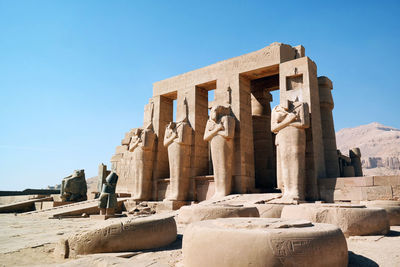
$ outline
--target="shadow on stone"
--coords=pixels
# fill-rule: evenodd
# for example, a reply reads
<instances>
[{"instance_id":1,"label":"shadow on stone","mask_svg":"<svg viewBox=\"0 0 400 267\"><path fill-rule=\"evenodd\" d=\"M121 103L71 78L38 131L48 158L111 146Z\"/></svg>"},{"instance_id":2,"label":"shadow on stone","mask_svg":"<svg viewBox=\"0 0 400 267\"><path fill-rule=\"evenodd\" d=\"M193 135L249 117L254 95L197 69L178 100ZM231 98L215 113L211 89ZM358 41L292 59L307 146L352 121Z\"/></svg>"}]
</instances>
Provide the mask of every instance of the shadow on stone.
<instances>
[{"instance_id":1,"label":"shadow on stone","mask_svg":"<svg viewBox=\"0 0 400 267\"><path fill-rule=\"evenodd\" d=\"M400 236L400 232L399 231L395 231L391 230L384 236L389 237L396 237Z\"/></svg>"},{"instance_id":2,"label":"shadow on stone","mask_svg":"<svg viewBox=\"0 0 400 267\"><path fill-rule=\"evenodd\" d=\"M356 267L360 266L365 267L378 267L379 265L374 261L368 258L361 255L356 254L351 251L349 251L349 258L348 266L351 267Z\"/></svg>"},{"instance_id":3,"label":"shadow on stone","mask_svg":"<svg viewBox=\"0 0 400 267\"><path fill-rule=\"evenodd\" d=\"M176 240L172 243L166 246L158 248L145 250L142 250L141 253L151 252L166 251L177 250L182 249L182 243L183 235L181 234L177 234L177 236Z\"/></svg>"}]
</instances>

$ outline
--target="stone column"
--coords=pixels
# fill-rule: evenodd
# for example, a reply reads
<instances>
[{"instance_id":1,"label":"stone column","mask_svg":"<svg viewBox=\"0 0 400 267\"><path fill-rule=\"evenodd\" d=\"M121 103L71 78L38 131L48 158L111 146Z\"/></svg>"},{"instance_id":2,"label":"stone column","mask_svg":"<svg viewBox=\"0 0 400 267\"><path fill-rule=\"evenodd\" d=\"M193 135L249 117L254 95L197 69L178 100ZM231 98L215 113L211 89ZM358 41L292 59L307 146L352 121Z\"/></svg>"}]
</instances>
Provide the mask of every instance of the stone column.
<instances>
[{"instance_id":1,"label":"stone column","mask_svg":"<svg viewBox=\"0 0 400 267\"><path fill-rule=\"evenodd\" d=\"M251 192L255 187L254 160L253 137L252 117L251 106L251 89L250 80L237 74L233 74L231 75L227 75L222 79L217 79L217 88L215 92L215 101L220 104L231 102L231 107L233 115L236 119L234 140L233 173L233 193L244 193Z\"/></svg>"},{"instance_id":2,"label":"stone column","mask_svg":"<svg viewBox=\"0 0 400 267\"><path fill-rule=\"evenodd\" d=\"M288 101L298 101L307 103L310 109L311 117L310 128L306 129L306 182L305 186L306 190L306 200L315 200L319 198L317 179L326 177L324 154L324 148L322 136L319 93L317 75L317 66L309 57L303 57L280 64L280 103L284 105Z\"/></svg>"},{"instance_id":3,"label":"stone column","mask_svg":"<svg viewBox=\"0 0 400 267\"><path fill-rule=\"evenodd\" d=\"M331 92L332 88L332 83L330 79L324 76L320 76L322 77L318 77L318 82L320 102L321 124L324 147L325 166L326 170L326 176L330 178L340 177L339 169L337 152L336 139L332 111L334 107L334 103Z\"/></svg>"},{"instance_id":4,"label":"stone column","mask_svg":"<svg viewBox=\"0 0 400 267\"><path fill-rule=\"evenodd\" d=\"M273 148L273 143L271 129L271 110L270 103L272 100L272 95L263 88L257 88L252 86L252 97L251 101L252 113L253 137L255 173L255 186L259 188L272 188L276 187L275 162Z\"/></svg>"}]
</instances>

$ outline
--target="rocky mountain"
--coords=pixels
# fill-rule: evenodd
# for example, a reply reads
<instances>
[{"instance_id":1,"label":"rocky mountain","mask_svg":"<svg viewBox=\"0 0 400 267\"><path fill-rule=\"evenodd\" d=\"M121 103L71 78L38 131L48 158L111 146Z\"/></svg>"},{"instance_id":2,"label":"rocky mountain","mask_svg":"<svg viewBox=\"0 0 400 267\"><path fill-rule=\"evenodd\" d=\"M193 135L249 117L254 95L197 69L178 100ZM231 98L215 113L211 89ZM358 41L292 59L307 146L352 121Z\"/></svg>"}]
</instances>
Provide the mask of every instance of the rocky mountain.
<instances>
[{"instance_id":1,"label":"rocky mountain","mask_svg":"<svg viewBox=\"0 0 400 267\"><path fill-rule=\"evenodd\" d=\"M346 128L341 130L336 133L337 145L338 149L340 149L342 153L348 155L349 148L358 147L361 149L361 156L364 175L400 175L400 129L387 126L374 122L367 125L363 125L352 128Z\"/></svg>"}]
</instances>

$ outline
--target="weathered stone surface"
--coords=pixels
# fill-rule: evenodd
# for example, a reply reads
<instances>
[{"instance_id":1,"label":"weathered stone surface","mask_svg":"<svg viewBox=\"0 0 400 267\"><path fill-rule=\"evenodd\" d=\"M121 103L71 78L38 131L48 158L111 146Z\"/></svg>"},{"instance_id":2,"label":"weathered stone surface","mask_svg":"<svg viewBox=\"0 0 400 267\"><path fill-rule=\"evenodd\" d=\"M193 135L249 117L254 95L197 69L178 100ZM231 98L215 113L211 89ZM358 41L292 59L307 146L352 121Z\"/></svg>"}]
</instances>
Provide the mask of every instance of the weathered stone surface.
<instances>
[{"instance_id":1,"label":"weathered stone surface","mask_svg":"<svg viewBox=\"0 0 400 267\"><path fill-rule=\"evenodd\" d=\"M298 205L289 205L284 207L281 214L281 218L286 219L305 219L317 223L327 223L335 225L341 228L345 236L364 235L377 235L386 234L389 230L389 220L386 211L380 208L367 208L363 205L341 204L302 204Z\"/></svg>"},{"instance_id":2,"label":"weathered stone surface","mask_svg":"<svg viewBox=\"0 0 400 267\"><path fill-rule=\"evenodd\" d=\"M175 241L177 234L176 224L174 218L170 216L160 216L156 215L142 218L130 218L105 222L99 226L91 230L82 232L71 236L66 240L61 240L56 248L55 253L66 258L71 257L75 257L78 255L111 252L116 252L131 251L155 248L165 246Z\"/></svg>"},{"instance_id":3,"label":"weathered stone surface","mask_svg":"<svg viewBox=\"0 0 400 267\"><path fill-rule=\"evenodd\" d=\"M195 204L197 205L185 206L179 209L177 220L178 223L188 224L194 222L200 221L220 218L237 217L259 217L259 213L256 207L245 207L241 205L209 205Z\"/></svg>"},{"instance_id":4,"label":"weathered stone surface","mask_svg":"<svg viewBox=\"0 0 400 267\"><path fill-rule=\"evenodd\" d=\"M186 113L186 115L182 121L176 122L171 122L166 128L164 138L164 146L168 147L168 155L170 174L170 179L169 190L166 199L176 201L182 201L187 200L189 192L190 180L190 155L192 140L192 129L188 123L187 104L185 97L184 102Z\"/></svg>"},{"instance_id":5,"label":"weathered stone surface","mask_svg":"<svg viewBox=\"0 0 400 267\"><path fill-rule=\"evenodd\" d=\"M373 201L363 201L359 204L362 204L368 207L376 207L385 209L388 215L389 220L389 224L392 226L396 225L400 225L400 201L388 200L375 200Z\"/></svg>"},{"instance_id":6,"label":"weathered stone surface","mask_svg":"<svg viewBox=\"0 0 400 267\"><path fill-rule=\"evenodd\" d=\"M64 178L63 179L61 185L61 190L60 195L63 201L82 201L87 200L87 185L86 183L84 170L75 170L73 174Z\"/></svg>"},{"instance_id":7,"label":"weathered stone surface","mask_svg":"<svg viewBox=\"0 0 400 267\"><path fill-rule=\"evenodd\" d=\"M225 218L194 223L188 226L184 232L183 245L183 263L185 267L204 266L211 267L216 266L220 267L247 266L347 266L348 256L346 240L340 229L334 225L324 224L313 224L308 221L258 218Z\"/></svg>"},{"instance_id":8,"label":"weathered stone surface","mask_svg":"<svg viewBox=\"0 0 400 267\"><path fill-rule=\"evenodd\" d=\"M215 188L215 197L219 197L228 195L231 193L232 185L232 172L234 140L235 119L231 115L231 110L230 106L228 107L220 105L215 105L210 112L210 117L206 125L204 136L204 140L210 143L214 174Z\"/></svg>"},{"instance_id":9,"label":"weathered stone surface","mask_svg":"<svg viewBox=\"0 0 400 267\"><path fill-rule=\"evenodd\" d=\"M268 203L264 204L254 204L254 205L257 209L259 213L259 217L264 218L279 218L281 217L281 213L283 209L286 205L284 204L273 204Z\"/></svg>"},{"instance_id":10,"label":"weathered stone surface","mask_svg":"<svg viewBox=\"0 0 400 267\"><path fill-rule=\"evenodd\" d=\"M310 117L307 103L297 101L293 102L287 101L288 102L275 107L272 112L271 125L271 131L277 134L275 142L277 149L277 182L278 186L283 192L282 201L290 203L295 200L305 200L306 166L305 156L306 150L306 136L305 129L310 126Z\"/></svg>"}]
</instances>

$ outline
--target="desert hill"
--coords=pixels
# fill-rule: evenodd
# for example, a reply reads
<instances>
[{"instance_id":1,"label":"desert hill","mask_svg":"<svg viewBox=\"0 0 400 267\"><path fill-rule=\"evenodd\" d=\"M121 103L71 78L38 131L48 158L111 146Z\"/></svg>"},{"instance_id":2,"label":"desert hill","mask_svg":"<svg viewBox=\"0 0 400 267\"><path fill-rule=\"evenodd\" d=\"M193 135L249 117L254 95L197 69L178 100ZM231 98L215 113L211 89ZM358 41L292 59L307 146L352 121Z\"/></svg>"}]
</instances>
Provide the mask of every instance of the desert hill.
<instances>
[{"instance_id":1,"label":"desert hill","mask_svg":"<svg viewBox=\"0 0 400 267\"><path fill-rule=\"evenodd\" d=\"M363 171L365 175L391 175L400 174L400 130L392 127L386 126L376 122L374 122L367 125L363 125L352 128L346 128L341 130L336 133L337 145L338 149L340 149L342 153L347 155L350 148L357 147L361 148Z\"/></svg>"}]
</instances>

